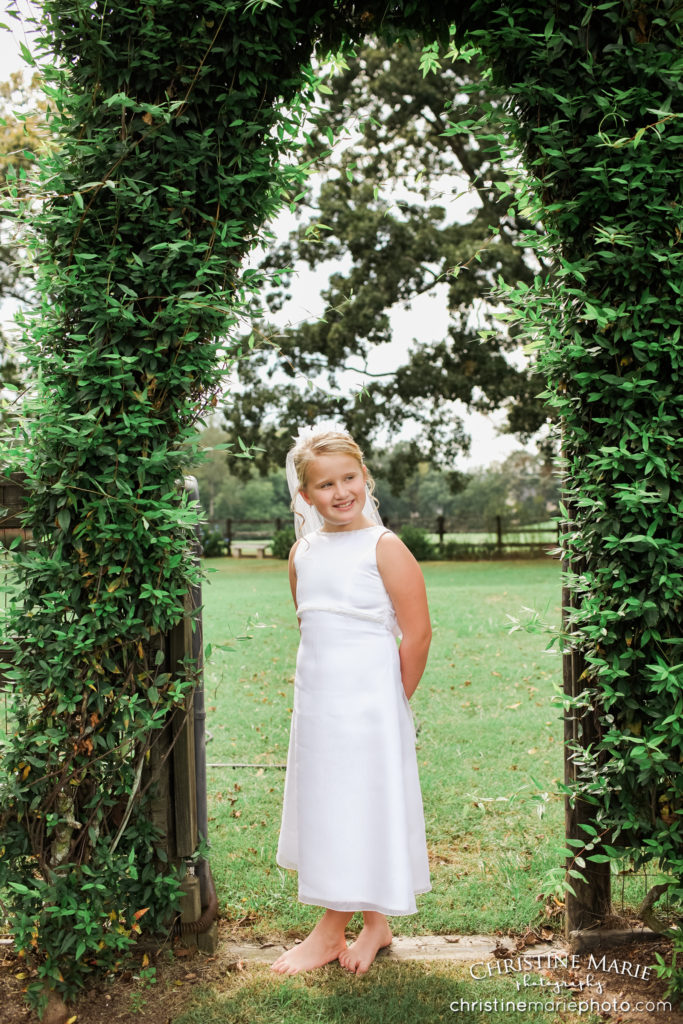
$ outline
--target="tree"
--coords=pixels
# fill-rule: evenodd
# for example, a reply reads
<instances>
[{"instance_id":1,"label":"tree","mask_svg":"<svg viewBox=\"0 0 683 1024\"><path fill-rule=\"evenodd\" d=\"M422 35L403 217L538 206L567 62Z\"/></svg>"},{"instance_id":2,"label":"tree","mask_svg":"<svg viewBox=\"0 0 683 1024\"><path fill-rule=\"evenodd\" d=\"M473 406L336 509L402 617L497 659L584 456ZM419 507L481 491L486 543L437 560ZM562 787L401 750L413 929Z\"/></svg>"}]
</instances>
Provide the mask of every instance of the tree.
<instances>
[{"instance_id":1,"label":"tree","mask_svg":"<svg viewBox=\"0 0 683 1024\"><path fill-rule=\"evenodd\" d=\"M215 447L227 442L227 434L215 427L208 427L200 433L200 447L210 449L198 465L188 467L188 471L197 478L201 504L208 520L214 522L230 518L272 519L287 516L290 500L288 487L283 466L275 468L264 477L251 468L251 474L248 478L235 472L240 460L231 454L226 457L225 450Z\"/></svg>"},{"instance_id":2,"label":"tree","mask_svg":"<svg viewBox=\"0 0 683 1024\"><path fill-rule=\"evenodd\" d=\"M263 470L283 458L292 430L279 428L330 416L342 418L366 447L386 428L394 436L406 422L419 423L420 435L388 469L397 483L425 456L444 466L469 445L457 402L480 411L508 408L509 428L528 439L548 417L536 396L541 386L531 370L517 361L518 337L495 321L492 294L498 275L508 282L533 280L533 259L518 244L520 230L530 226L511 214L499 188L506 175L499 153L485 152L466 134L449 134L447 109L460 118L473 99L462 95L462 82L477 83L477 69L462 59L438 75L421 75L417 42L397 46L369 45L330 79L329 108L317 115L307 152L320 161L334 137L344 139L340 153L333 154L316 196L310 190L300 225L264 259L263 268L275 272L298 263L316 271L331 268L329 282L322 292L326 312L318 319L280 330L267 317L282 309L294 281L291 272L278 278L266 300L265 320L253 326L254 357L239 367L240 388L231 394L225 413L229 432L265 449L257 460ZM407 355L386 372L373 374L363 369L374 348L392 343L396 332L390 315L423 295L440 296L449 311L448 332L436 336L428 324ZM439 199L452 191L457 177L468 210L455 222ZM352 366L362 394L357 398L340 388L340 376ZM474 95L476 115L488 100L483 81Z\"/></svg>"},{"instance_id":3,"label":"tree","mask_svg":"<svg viewBox=\"0 0 683 1024\"><path fill-rule=\"evenodd\" d=\"M7 82L0 83L0 123L3 129L0 135L0 192L7 200L0 218L0 305L8 302L24 304L29 301L32 278L22 243L22 230L13 205L15 197L29 188L37 153L45 146L46 132L43 122L44 104L37 103L38 76L34 76L27 87L20 73L13 73ZM27 366L19 361L11 337L0 327L0 388L17 388L26 377ZM0 403L0 421L8 417L8 409Z\"/></svg>"},{"instance_id":4,"label":"tree","mask_svg":"<svg viewBox=\"0 0 683 1024\"><path fill-rule=\"evenodd\" d=\"M383 454L378 461L374 476L382 514L392 522L419 515L420 519L435 521L438 514L444 514L450 525L460 529L492 528L496 515L518 523L532 523L544 520L557 511L559 496L559 482L550 465L541 456L521 450L512 453L504 461L463 474L459 490L454 494L450 475L423 461L406 479L399 495L392 493L385 467L400 457L402 445L398 445L394 450Z\"/></svg>"}]
</instances>

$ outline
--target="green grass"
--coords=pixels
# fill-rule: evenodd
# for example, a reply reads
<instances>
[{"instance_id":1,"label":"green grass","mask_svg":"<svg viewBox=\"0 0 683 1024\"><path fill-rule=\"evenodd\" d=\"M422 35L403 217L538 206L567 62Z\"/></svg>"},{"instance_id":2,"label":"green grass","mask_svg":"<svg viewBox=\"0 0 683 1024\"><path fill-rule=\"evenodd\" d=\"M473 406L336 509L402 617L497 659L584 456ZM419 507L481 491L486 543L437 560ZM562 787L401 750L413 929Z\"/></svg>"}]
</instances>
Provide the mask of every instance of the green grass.
<instances>
[{"instance_id":1,"label":"green grass","mask_svg":"<svg viewBox=\"0 0 683 1024\"><path fill-rule=\"evenodd\" d=\"M433 891L418 898L419 914L391 920L394 934L464 933L518 930L541 919L548 871L557 866L563 831L563 806L554 789L562 774L562 728L559 708L551 702L562 673L559 656L545 652L546 637L522 631L509 632L510 616L525 619L524 607L536 609L541 619L555 625L559 618L559 565L550 560L423 564L435 633L427 671L411 703L418 728L418 756L424 798ZM296 876L275 866L284 777L289 731L298 631L283 561L219 559L204 563L211 572L204 587L204 641L215 646L205 672L209 761L272 765L267 768L209 768L211 862L223 915L256 937L303 936L320 913L296 902ZM266 965L250 964L211 987L199 987L174 1024L304 1024L367 1021L380 1024L418 1020L423 1024L453 1019L479 1024L490 1021L492 1008L450 1011L451 1001L524 1000L509 977L473 981L464 966L441 963L380 961L365 978L351 977L334 965L292 979L273 975ZM519 1010L533 1024L593 1023L594 1017ZM642 877L627 880L626 903L638 903L649 883Z\"/></svg>"},{"instance_id":2,"label":"green grass","mask_svg":"<svg viewBox=\"0 0 683 1024\"><path fill-rule=\"evenodd\" d=\"M411 702L418 732L417 752L422 786L433 891L418 898L419 914L391 921L396 934L518 931L542 920L552 872L562 863L564 808L556 786L563 776L561 707L552 701L561 683L560 655L546 651L547 636L522 630L510 632L511 617L527 620L533 608L543 622L558 625L560 613L560 571L558 562L548 559L481 563L424 563L434 634L427 671ZM206 669L207 726L213 737L207 748L208 761L270 765L265 768L212 768L208 769L211 861L222 910L231 920L252 928L255 936L304 936L320 911L297 903L296 874L279 868L275 861L284 779L289 734L298 631L283 561L218 559L205 562L212 571L204 590L205 642L230 644L231 650L215 649ZM614 879L615 910L637 906L656 877Z\"/></svg>"},{"instance_id":3,"label":"green grass","mask_svg":"<svg viewBox=\"0 0 683 1024\"><path fill-rule=\"evenodd\" d=\"M559 707L551 701L562 676L559 656L545 651L546 637L521 630L509 633L510 616L525 618L532 607L546 623L559 622L559 563L549 560L423 564L435 634L426 673L411 702L418 732L418 757L423 792L433 890L418 899L419 914L392 921L395 933L465 933L519 930L541 918L551 870L557 870L563 833L563 806L555 786L562 776L562 726ZM281 870L275 862L284 778L289 733L298 631L283 561L216 559L204 563L210 572L204 587L204 640L215 647L205 672L209 761L272 765L266 768L212 768L208 769L211 861L222 910L233 922L242 921L258 936L305 934L320 912L296 902L296 873ZM615 908L636 906L656 877L614 879Z\"/></svg>"},{"instance_id":4,"label":"green grass","mask_svg":"<svg viewBox=\"0 0 683 1024\"><path fill-rule=\"evenodd\" d=\"M229 975L223 991L204 989L196 992L191 1006L173 1024L283 1024L315 1024L404 1024L418 1021L422 1024L441 1024L449 1019L473 1024L488 1024L492 1019L507 1020L520 1015L527 1024L567 1024L572 1020L593 1024L597 1019L593 1014L573 1015L527 1008L500 1012L500 1000L519 1002L536 998L537 988L517 991L512 977L495 977L474 981L462 965L452 966L442 962L384 962L380 960L365 977L350 976L335 964L321 969L313 975L301 975L290 978L275 977L267 966L249 966L244 972ZM457 1010L450 1010L451 1003L456 1003ZM498 1008L494 1010L494 1000L498 1000Z\"/></svg>"},{"instance_id":5,"label":"green grass","mask_svg":"<svg viewBox=\"0 0 683 1024\"><path fill-rule=\"evenodd\" d=\"M418 751L434 890L419 899L420 914L392 922L399 932L468 932L519 929L539 917L545 875L557 862L556 848L561 844L563 806L553 790L562 773L562 733L558 708L552 704L553 686L560 678L560 658L544 652L545 638L520 631L510 634L508 616L525 615L521 606L534 607L544 619L556 622L559 616L559 567L552 560L531 562L424 564L435 634L428 669L412 701L418 733ZM293 674L298 632L283 562L222 560L207 561L214 570L204 591L205 641L221 642L247 634L251 639L233 640L231 652L215 651L206 670L210 762L285 763L293 695ZM302 934L319 913L296 902L296 876L274 864L285 772L274 768L209 769L212 865L223 905L233 919L251 921L259 935L274 932Z\"/></svg>"}]
</instances>

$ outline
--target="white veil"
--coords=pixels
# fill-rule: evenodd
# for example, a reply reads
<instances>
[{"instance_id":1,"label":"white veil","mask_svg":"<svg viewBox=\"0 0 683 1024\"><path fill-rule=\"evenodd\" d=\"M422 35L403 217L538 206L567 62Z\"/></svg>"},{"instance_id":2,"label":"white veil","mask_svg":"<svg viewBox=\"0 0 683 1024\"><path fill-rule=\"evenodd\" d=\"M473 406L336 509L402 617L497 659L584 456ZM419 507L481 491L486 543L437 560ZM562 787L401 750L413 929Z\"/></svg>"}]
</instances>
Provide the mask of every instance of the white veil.
<instances>
[{"instance_id":1,"label":"white veil","mask_svg":"<svg viewBox=\"0 0 683 1024\"><path fill-rule=\"evenodd\" d=\"M294 463L294 458L298 446L318 435L330 432L340 433L352 437L345 428L338 423L331 421L325 421L312 426L305 426L300 428L293 447L287 454L285 467L287 480L292 501L292 509L294 513L294 523L296 538L298 539L321 528L324 524L324 520L315 508L306 502L300 492L298 479ZM383 525L376 502L374 501L366 483L365 494L366 498L363 513L366 518L378 525Z\"/></svg>"}]
</instances>

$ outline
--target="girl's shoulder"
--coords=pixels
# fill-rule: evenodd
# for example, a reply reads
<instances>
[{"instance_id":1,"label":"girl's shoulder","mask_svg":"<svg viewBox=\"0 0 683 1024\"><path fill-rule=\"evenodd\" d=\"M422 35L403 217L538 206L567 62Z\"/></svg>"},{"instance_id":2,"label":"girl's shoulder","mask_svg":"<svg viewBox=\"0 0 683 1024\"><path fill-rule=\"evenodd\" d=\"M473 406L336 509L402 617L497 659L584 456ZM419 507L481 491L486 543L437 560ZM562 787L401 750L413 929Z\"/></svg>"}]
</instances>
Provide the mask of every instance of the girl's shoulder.
<instances>
[{"instance_id":1,"label":"girl's shoulder","mask_svg":"<svg viewBox=\"0 0 683 1024\"><path fill-rule=\"evenodd\" d=\"M311 543L315 536L315 532L308 533L308 535L298 538L294 543L290 549L289 558L289 563L291 567L298 561L302 554L308 551L311 547Z\"/></svg>"},{"instance_id":2,"label":"girl's shoulder","mask_svg":"<svg viewBox=\"0 0 683 1024\"><path fill-rule=\"evenodd\" d=\"M382 573L384 568L393 565L404 567L409 567L411 571L418 563L408 548L398 535L387 529L377 539L376 556L378 567Z\"/></svg>"},{"instance_id":3,"label":"girl's shoulder","mask_svg":"<svg viewBox=\"0 0 683 1024\"><path fill-rule=\"evenodd\" d=\"M380 531L377 541L378 549L380 545L386 550L397 550L406 547L397 534L385 527L376 527Z\"/></svg>"}]
</instances>

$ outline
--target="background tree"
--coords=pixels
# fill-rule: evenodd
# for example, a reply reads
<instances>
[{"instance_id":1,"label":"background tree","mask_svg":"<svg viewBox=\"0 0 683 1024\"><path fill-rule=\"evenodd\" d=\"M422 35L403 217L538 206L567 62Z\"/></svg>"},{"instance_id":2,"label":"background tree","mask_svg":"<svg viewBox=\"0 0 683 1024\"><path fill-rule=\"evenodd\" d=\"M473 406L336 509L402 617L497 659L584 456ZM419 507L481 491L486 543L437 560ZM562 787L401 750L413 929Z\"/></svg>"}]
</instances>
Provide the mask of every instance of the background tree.
<instances>
[{"instance_id":1,"label":"background tree","mask_svg":"<svg viewBox=\"0 0 683 1024\"><path fill-rule=\"evenodd\" d=\"M264 519L288 516L290 497L284 467L273 467L267 475L259 474L252 465L249 476L237 471L240 463L233 454L226 458L225 450L213 447L226 443L228 439L225 432L216 427L208 427L200 433L200 447L208 450L200 463L188 469L197 478L201 504L207 518L215 524L228 518Z\"/></svg>"},{"instance_id":2,"label":"background tree","mask_svg":"<svg viewBox=\"0 0 683 1024\"><path fill-rule=\"evenodd\" d=\"M425 456L446 466L469 445L457 401L476 411L508 410L508 428L528 439L548 417L536 396L541 387L531 368L518 359L519 345L516 333L495 321L492 294L498 275L508 282L531 282L537 262L518 244L525 221L511 215L499 189L506 176L499 153L485 151L466 134L447 135L448 113L459 119L475 100L474 117L489 99L473 65L461 59L435 76L421 74L419 44L404 43L390 48L375 43L362 48L355 60L341 66L330 79L329 106L317 116L307 153L319 160L334 139L343 139L329 159L328 170L316 193L308 193L300 225L265 257L264 267L272 272L299 264L331 275L321 294L326 308L321 318L279 330L270 319L289 299L294 275L286 273L267 296L264 320L254 326L255 355L239 367L239 383L225 412L229 432L265 449L256 459L262 469L282 461L292 430L280 428L326 416L340 417L367 448L387 428L392 437L408 422L420 425L416 439L387 470L397 483ZM426 323L419 339L388 371L376 375L365 370L372 350L396 340L396 314L424 295L439 296L449 311L447 332ZM340 384L341 375L351 367L362 393L358 399ZM453 212L454 177L462 194ZM462 82L469 82L470 96L462 95Z\"/></svg>"},{"instance_id":3,"label":"background tree","mask_svg":"<svg viewBox=\"0 0 683 1024\"><path fill-rule=\"evenodd\" d=\"M507 521L526 524L544 521L557 511L559 496L559 482L551 467L541 456L521 450L514 452L503 461L463 474L459 490L453 494L451 476L423 460L406 479L401 492L394 495L385 467L400 458L400 445L380 457L375 477L382 513L392 522L418 516L422 521L433 522L440 513L446 517L449 528L472 530L492 528L496 516L503 516Z\"/></svg>"},{"instance_id":4,"label":"background tree","mask_svg":"<svg viewBox=\"0 0 683 1024\"><path fill-rule=\"evenodd\" d=\"M30 299L32 275L22 242L22 230L17 218L14 200L19 192L24 193L30 188L35 155L46 143L47 133L43 123L44 99L38 100L38 76L34 76L27 86L21 73L13 73L7 81L0 84L0 194L10 200L3 207L0 216L0 306L5 320L14 304L26 304ZM28 370L25 361L18 357L11 334L0 322L0 389L9 386L16 388L27 379ZM14 406L0 401L0 420L7 418Z\"/></svg>"},{"instance_id":5,"label":"background tree","mask_svg":"<svg viewBox=\"0 0 683 1024\"><path fill-rule=\"evenodd\" d=\"M403 481L400 493L395 493L388 475L388 467L402 460L406 445L402 442L387 450L375 452L372 467L382 514L392 523L416 516L432 524L441 510L451 526L460 529L491 528L496 516L501 514L509 521L521 523L541 522L557 511L559 496L559 480L542 456L521 450L514 452L503 461L461 475L459 492L453 493L451 475L424 461L420 462ZM232 457L226 460L225 450L214 449L208 453L201 463L190 469L198 481L201 504L207 518L222 530L226 519L282 519L287 526L290 522L289 494L283 467L271 467L266 474L260 474L252 464L247 477ZM225 443L228 435L216 427L208 427L200 433L200 447L208 448Z\"/></svg>"}]
</instances>

